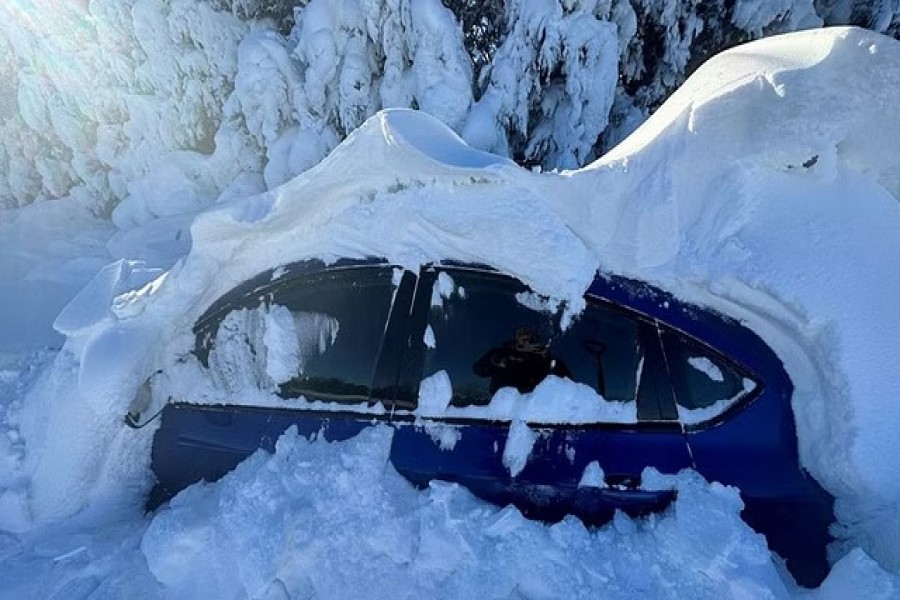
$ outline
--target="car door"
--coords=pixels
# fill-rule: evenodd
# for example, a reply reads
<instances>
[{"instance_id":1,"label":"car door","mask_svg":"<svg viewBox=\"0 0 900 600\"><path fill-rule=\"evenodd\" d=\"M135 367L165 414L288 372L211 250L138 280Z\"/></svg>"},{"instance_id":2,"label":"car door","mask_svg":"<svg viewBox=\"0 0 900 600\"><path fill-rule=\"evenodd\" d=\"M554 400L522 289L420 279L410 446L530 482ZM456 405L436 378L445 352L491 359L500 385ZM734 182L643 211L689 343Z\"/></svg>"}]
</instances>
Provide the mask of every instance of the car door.
<instances>
[{"instance_id":1,"label":"car door","mask_svg":"<svg viewBox=\"0 0 900 600\"><path fill-rule=\"evenodd\" d=\"M388 421L411 297L415 287L415 275L388 265L346 262L328 267L319 263L304 263L264 274L236 289L214 305L196 324L196 359L214 398L192 397L190 388L166 406L153 444L152 465L159 482L152 501L158 503L195 481L218 479L259 448L273 450L276 439L292 425L304 436L319 435L330 441L349 438L371 424Z\"/></svg>"},{"instance_id":2,"label":"car door","mask_svg":"<svg viewBox=\"0 0 900 600\"><path fill-rule=\"evenodd\" d=\"M487 269L440 265L422 270L409 329L409 349L404 362L394 418L396 428L391 459L398 471L420 486L435 478L459 482L480 497L499 504L514 503L531 516L553 520L571 512L589 521L605 521L619 508L635 515L661 508L671 500L672 492L641 489L641 473L648 466L670 474L692 464L676 413L654 322L589 296L587 309L567 328L561 328L561 308L535 294L517 280Z\"/></svg>"}]
</instances>

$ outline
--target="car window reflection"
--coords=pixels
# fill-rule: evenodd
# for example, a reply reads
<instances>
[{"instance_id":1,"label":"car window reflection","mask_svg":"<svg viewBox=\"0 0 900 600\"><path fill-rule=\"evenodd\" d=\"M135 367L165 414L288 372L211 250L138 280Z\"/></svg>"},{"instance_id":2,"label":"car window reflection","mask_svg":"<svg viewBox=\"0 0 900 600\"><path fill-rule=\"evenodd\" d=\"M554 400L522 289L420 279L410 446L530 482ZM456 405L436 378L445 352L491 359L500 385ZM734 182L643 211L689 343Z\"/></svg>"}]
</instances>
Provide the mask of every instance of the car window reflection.
<instances>
[{"instance_id":1,"label":"car window reflection","mask_svg":"<svg viewBox=\"0 0 900 600\"><path fill-rule=\"evenodd\" d=\"M560 328L562 309L556 305L534 301L534 295L522 282L492 273L460 271L451 271L442 281L440 300L432 307L428 323L429 330L423 378L442 370L446 371L452 383L451 407L485 406L499 389L512 388L521 393L531 392L547 377L551 375L589 385L606 401L635 402L643 361L638 322L593 300L566 330Z\"/></svg>"}]
</instances>

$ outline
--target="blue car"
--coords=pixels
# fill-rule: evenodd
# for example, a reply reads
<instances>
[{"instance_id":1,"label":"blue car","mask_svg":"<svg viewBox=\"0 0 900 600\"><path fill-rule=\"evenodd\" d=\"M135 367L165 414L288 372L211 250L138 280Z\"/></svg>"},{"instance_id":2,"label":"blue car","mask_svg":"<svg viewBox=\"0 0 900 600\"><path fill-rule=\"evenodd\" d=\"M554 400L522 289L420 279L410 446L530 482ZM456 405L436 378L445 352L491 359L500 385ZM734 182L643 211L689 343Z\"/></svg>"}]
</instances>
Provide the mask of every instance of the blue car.
<instances>
[{"instance_id":1,"label":"blue car","mask_svg":"<svg viewBox=\"0 0 900 600\"><path fill-rule=\"evenodd\" d=\"M739 488L746 507L741 516L782 556L800 585L818 585L827 573L826 551L834 501L800 466L791 400L793 386L778 357L758 336L727 316L685 304L648 284L600 273L585 292L586 308L572 320L563 308L532 292L525 284L488 266L453 263L432 264L415 273L372 259L297 263L260 274L215 302L195 324L195 356L228 401L189 402L175 397L165 406L153 444L152 466L158 481L149 503L154 508L197 480L216 480L261 447L273 452L275 440L292 425L303 435L341 441L378 422L394 427L391 461L398 472L418 487L434 479L457 482L479 497L499 505L515 504L527 517L551 521L572 513L588 524L602 524L618 510L637 516L666 509L675 492L642 485L641 476L647 466L666 474L693 468L706 478ZM256 403L234 387L236 379L259 387L270 400ZM524 452L513 453L510 439L524 424L531 436ZM262 348L265 326L283 341Z\"/></svg>"}]
</instances>

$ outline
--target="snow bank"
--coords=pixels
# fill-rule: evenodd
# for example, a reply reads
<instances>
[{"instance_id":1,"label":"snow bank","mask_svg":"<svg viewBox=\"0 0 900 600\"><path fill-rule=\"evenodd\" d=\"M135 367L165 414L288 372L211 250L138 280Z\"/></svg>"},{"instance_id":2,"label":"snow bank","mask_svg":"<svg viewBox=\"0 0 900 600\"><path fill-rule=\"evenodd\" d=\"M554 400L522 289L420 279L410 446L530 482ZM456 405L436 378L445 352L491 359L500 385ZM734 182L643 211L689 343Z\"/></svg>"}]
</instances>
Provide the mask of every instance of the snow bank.
<instances>
[{"instance_id":1,"label":"snow bank","mask_svg":"<svg viewBox=\"0 0 900 600\"><path fill-rule=\"evenodd\" d=\"M221 204L201 215L191 227L192 252L151 288L116 305L117 320L82 329L69 342L76 359L58 369L79 369L79 382L95 380L84 373L101 373L120 336L131 339L132 363L113 370L115 385L79 389L80 399L102 421L82 427L113 428L113 414L124 414L144 380L187 354L192 345L191 326L206 307L231 287L263 270L300 259L380 256L407 268L446 258L493 264L576 312L597 267L652 281L684 298L741 318L775 348L793 379L802 459L809 470L840 499L846 523L868 522L872 531L881 518L859 513L855 499L867 496L878 506L900 501L900 462L883 458L900 455L900 382L885 365L900 352L900 324L891 311L900 291L900 158L893 133L900 130L900 112L894 100L900 85L900 43L858 29L833 29L773 38L734 49L709 62L647 123L608 156L582 171L539 175L466 147L453 133L422 113L383 111L365 123L320 164L273 191ZM88 501L87 487L69 480L89 473L41 475L40 465L53 456L34 457L33 497L62 497L48 491L77 488L54 506L54 514L74 511ZM878 560L900 567L897 540L861 536ZM78 447L83 459L110 452L108 444Z\"/></svg>"},{"instance_id":2,"label":"snow bank","mask_svg":"<svg viewBox=\"0 0 900 600\"><path fill-rule=\"evenodd\" d=\"M187 489L156 515L144 520L105 504L77 518L21 536L0 532L0 598L64 597L157 598L324 598L381 597L471 598L475 597L580 598L784 598L841 599L860 595L873 600L890 600L900 591L900 579L885 572L863 553L857 550L840 561L818 591L810 592L785 585L761 538L739 519L741 503L736 490L705 482L693 473L665 477L666 488L678 488L677 501L663 514L636 521L620 514L607 527L589 530L573 518L550 526L525 519L516 509L488 506L457 485L438 482L418 492L389 465L390 428L370 428L354 439L338 443L305 440L290 429L277 443L274 455L258 452L217 484L200 484ZM588 468L584 485L599 478Z\"/></svg>"},{"instance_id":3,"label":"snow bank","mask_svg":"<svg viewBox=\"0 0 900 600\"><path fill-rule=\"evenodd\" d=\"M149 568L170 597L351 597L364 590L367 597L495 598L517 596L533 598L578 597L633 598L635 594L651 598L704 597L788 597L788 593L771 561L763 539L739 519L741 503L736 490L704 483L697 475L685 473L678 481L678 500L667 514L636 522L620 515L610 526L591 532L574 518L550 526L527 520L516 509L487 506L458 485L436 482L420 493L394 471L388 460L392 429L374 427L343 443L309 442L290 429L278 442L274 456L259 452L215 485L196 485L183 492L149 526L140 544Z\"/></svg>"}]
</instances>

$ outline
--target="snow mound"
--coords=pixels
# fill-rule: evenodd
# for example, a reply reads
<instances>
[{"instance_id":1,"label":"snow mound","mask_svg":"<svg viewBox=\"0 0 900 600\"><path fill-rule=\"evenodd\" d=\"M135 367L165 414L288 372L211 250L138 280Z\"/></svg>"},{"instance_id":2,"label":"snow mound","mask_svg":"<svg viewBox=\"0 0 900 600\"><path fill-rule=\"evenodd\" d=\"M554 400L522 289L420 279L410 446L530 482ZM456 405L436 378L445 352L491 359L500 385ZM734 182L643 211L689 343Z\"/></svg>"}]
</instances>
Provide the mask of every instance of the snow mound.
<instances>
[{"instance_id":1,"label":"snow mound","mask_svg":"<svg viewBox=\"0 0 900 600\"><path fill-rule=\"evenodd\" d=\"M21 537L0 531L0 598L68 597L139 598L319 598L378 597L470 598L474 597L583 598L792 598L832 600L854 597L888 600L900 593L900 579L888 574L858 549L841 559L818 591L802 590L784 585L762 539L739 519L741 503L736 490L705 482L692 472L663 477L666 489L678 488L677 500L666 513L635 521L621 514L604 528L588 529L572 518L550 526L525 519L516 509L487 506L456 485L437 482L418 492L388 464L392 430L374 427L345 442L308 441L290 430L278 441L274 455L258 452L218 483L194 485L174 499L169 506L148 519L102 504L88 513Z\"/></svg>"},{"instance_id":2,"label":"snow mound","mask_svg":"<svg viewBox=\"0 0 900 600\"><path fill-rule=\"evenodd\" d=\"M269 598L296 597L345 598L364 590L369 597L428 597L438 598L581 597L633 598L636 593L648 598L713 597L788 597L763 540L739 519L742 506L736 490L704 482L695 474L685 473L677 480L678 500L666 515L635 521L621 515L604 529L588 530L574 518L550 526L527 520L514 507L498 508L483 504L458 485L436 482L420 493L394 471L389 462L392 429L369 428L353 439L337 444L303 439L290 429L278 442L274 456L260 451L215 485L199 484L181 493L150 524L140 544L150 570L171 597ZM660 565L656 570L642 568L649 563Z\"/></svg>"},{"instance_id":3,"label":"snow mound","mask_svg":"<svg viewBox=\"0 0 900 600\"><path fill-rule=\"evenodd\" d=\"M900 88L900 43L856 28L837 28L774 37L730 50L709 61L637 132L597 163L570 176L578 188L612 189L616 199L590 206L599 217L586 219L575 202L566 220L591 246L605 268L651 280L685 298L741 318L777 350L793 380L802 459L811 472L835 494L900 498L900 462L880 460L900 452L900 382L885 364L900 351L900 324L893 307L900 291L900 157L894 132L900 130L900 110L893 99ZM607 223L608 237L594 235L597 223Z\"/></svg>"}]
</instances>

